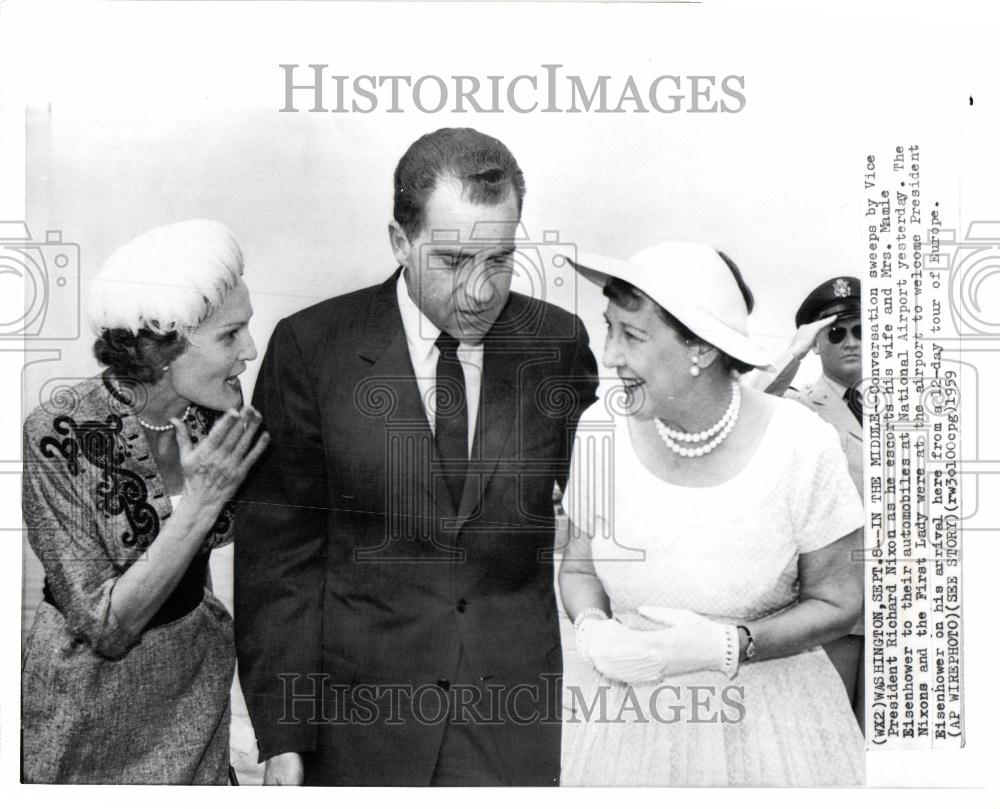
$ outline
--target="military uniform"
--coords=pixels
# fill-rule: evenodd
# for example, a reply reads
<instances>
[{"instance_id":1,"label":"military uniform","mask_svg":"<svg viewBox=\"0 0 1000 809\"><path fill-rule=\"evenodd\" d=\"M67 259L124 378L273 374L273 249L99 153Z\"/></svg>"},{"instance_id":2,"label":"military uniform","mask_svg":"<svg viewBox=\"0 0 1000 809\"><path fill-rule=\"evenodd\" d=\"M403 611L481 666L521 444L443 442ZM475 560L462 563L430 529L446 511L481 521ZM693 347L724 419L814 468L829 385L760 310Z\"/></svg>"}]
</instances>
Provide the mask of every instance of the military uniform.
<instances>
[{"instance_id":1,"label":"military uniform","mask_svg":"<svg viewBox=\"0 0 1000 809\"><path fill-rule=\"evenodd\" d=\"M825 373L814 382L799 390L789 389L784 396L797 400L836 428L847 460L850 476L863 499L863 484L862 425L848 403L848 388ZM860 281L856 278L843 276L828 280L812 291L803 302L796 314L795 321L797 327L834 315L841 319L857 318L860 314ZM843 679L859 723L864 730L864 702L865 682L864 659L864 617L862 616L852 629L850 634L824 645L825 650ZM858 575L863 577L864 567L858 564Z\"/></svg>"}]
</instances>

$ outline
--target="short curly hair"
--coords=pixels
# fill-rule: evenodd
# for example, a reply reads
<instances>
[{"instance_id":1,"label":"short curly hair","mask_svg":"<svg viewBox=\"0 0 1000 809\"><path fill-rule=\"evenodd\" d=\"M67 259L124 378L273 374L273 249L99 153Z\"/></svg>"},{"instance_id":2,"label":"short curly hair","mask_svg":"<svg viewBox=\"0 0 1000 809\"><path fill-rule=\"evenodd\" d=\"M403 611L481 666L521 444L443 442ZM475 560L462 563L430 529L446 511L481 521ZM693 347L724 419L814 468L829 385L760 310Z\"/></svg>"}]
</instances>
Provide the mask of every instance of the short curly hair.
<instances>
[{"instance_id":1,"label":"short curly hair","mask_svg":"<svg viewBox=\"0 0 1000 809\"><path fill-rule=\"evenodd\" d=\"M96 360L118 379L126 379L141 383L154 383L163 377L165 368L188 348L187 338L178 331L159 334L148 329L140 329L137 335L126 329L105 329L94 345L93 352Z\"/></svg>"}]
</instances>

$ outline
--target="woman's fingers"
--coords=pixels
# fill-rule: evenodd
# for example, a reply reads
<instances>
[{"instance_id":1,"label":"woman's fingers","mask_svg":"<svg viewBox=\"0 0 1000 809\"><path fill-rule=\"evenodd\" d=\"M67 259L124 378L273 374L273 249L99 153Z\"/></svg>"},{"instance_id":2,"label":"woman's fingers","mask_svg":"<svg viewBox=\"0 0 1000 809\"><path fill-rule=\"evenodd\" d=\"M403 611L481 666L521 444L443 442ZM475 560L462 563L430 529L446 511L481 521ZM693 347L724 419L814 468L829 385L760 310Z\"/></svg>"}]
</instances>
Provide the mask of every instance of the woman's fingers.
<instances>
[{"instance_id":1,"label":"woman's fingers","mask_svg":"<svg viewBox=\"0 0 1000 809\"><path fill-rule=\"evenodd\" d=\"M241 420L240 414L234 410L228 410L216 422L209 433L203 445L213 449L222 447L235 427Z\"/></svg>"},{"instance_id":2,"label":"woman's fingers","mask_svg":"<svg viewBox=\"0 0 1000 809\"><path fill-rule=\"evenodd\" d=\"M195 489L210 497L229 498L267 447L270 439L266 432L257 437L262 421L260 413L249 405L242 412L228 411L221 416L205 440L194 446L189 438L178 435L185 477Z\"/></svg>"},{"instance_id":3,"label":"woman's fingers","mask_svg":"<svg viewBox=\"0 0 1000 809\"><path fill-rule=\"evenodd\" d=\"M253 423L254 414L257 412L251 406L246 406L237 413L237 419L229 431L222 440L218 448L225 453L229 454L233 453L235 449L249 428Z\"/></svg>"},{"instance_id":4,"label":"woman's fingers","mask_svg":"<svg viewBox=\"0 0 1000 809\"><path fill-rule=\"evenodd\" d=\"M248 406L244 411L242 418L242 432L240 432L233 448L233 454L237 462L241 461L244 457L252 444L255 436L260 426L262 419L258 410ZM236 429L231 434L237 434Z\"/></svg>"}]
</instances>

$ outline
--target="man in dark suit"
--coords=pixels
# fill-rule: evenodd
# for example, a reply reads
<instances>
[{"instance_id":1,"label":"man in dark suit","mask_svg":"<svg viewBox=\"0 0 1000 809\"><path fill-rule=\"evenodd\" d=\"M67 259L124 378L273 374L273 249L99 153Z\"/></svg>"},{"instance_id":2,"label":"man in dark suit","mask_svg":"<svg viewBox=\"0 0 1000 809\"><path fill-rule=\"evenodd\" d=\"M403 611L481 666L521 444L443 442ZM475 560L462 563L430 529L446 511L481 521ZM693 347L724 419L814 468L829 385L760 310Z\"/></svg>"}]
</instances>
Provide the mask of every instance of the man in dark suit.
<instances>
[{"instance_id":1,"label":"man in dark suit","mask_svg":"<svg viewBox=\"0 0 1000 809\"><path fill-rule=\"evenodd\" d=\"M560 750L559 702L562 661L553 579L553 485L567 476L573 435L580 413L595 400L596 366L580 319L549 304L509 292L525 183L516 162L503 143L468 128L427 134L412 145L397 166L390 244L400 268L382 284L325 301L278 323L262 365L253 399L273 440L240 497L236 562L236 630L241 682L266 768L265 783L405 785L541 785L558 783Z\"/></svg>"},{"instance_id":2,"label":"man in dark suit","mask_svg":"<svg viewBox=\"0 0 1000 809\"><path fill-rule=\"evenodd\" d=\"M802 403L835 427L842 444L851 477L859 493L863 497L863 464L862 403L859 388L862 376L860 301L860 282L858 278L841 276L830 279L817 287L807 296L796 313L795 322L798 329L821 321L827 325L817 331L813 348L821 359L822 373L818 379L799 390L789 390L785 395ZM850 633L823 646L842 678L860 725L864 730L864 622L863 617ZM863 577L863 565L857 564L858 575Z\"/></svg>"}]
</instances>

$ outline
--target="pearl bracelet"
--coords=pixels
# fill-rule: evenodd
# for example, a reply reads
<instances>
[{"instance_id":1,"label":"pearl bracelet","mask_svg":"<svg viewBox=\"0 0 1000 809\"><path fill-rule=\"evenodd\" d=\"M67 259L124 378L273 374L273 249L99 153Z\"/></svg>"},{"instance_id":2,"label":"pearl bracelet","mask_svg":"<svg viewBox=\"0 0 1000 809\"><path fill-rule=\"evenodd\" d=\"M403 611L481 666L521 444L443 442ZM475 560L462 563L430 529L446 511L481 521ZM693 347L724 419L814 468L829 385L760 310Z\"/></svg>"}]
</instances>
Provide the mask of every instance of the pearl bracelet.
<instances>
[{"instance_id":1,"label":"pearl bracelet","mask_svg":"<svg viewBox=\"0 0 1000 809\"><path fill-rule=\"evenodd\" d=\"M577 615L573 622L574 629L579 630L580 626L586 618L593 616L607 620L609 617L605 611L599 608L591 607L583 610Z\"/></svg>"},{"instance_id":2,"label":"pearl bracelet","mask_svg":"<svg viewBox=\"0 0 1000 809\"><path fill-rule=\"evenodd\" d=\"M587 618L592 617L608 620L610 618L605 611L599 608L592 607L585 609L578 613L573 622L576 649L579 654L585 656L581 648L580 637L581 627Z\"/></svg>"}]
</instances>

